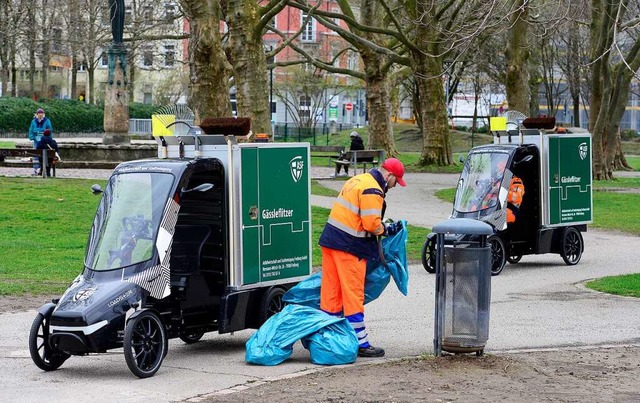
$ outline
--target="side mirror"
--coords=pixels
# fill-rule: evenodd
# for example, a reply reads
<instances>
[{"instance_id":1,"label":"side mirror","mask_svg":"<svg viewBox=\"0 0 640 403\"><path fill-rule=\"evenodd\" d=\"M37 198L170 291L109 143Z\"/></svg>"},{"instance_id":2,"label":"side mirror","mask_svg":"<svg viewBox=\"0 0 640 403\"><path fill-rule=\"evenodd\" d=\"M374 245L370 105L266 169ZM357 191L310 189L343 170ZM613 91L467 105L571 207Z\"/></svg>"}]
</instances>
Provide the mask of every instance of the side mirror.
<instances>
[{"instance_id":1,"label":"side mirror","mask_svg":"<svg viewBox=\"0 0 640 403\"><path fill-rule=\"evenodd\" d=\"M95 184L91 186L91 190L94 195L97 195L103 193L103 190L100 185L96 184Z\"/></svg>"},{"instance_id":2,"label":"side mirror","mask_svg":"<svg viewBox=\"0 0 640 403\"><path fill-rule=\"evenodd\" d=\"M465 159L463 155L460 155L459 157L459 161L460 163L464 163Z\"/></svg>"},{"instance_id":3,"label":"side mirror","mask_svg":"<svg viewBox=\"0 0 640 403\"><path fill-rule=\"evenodd\" d=\"M209 183L204 183L202 184L197 186L191 189L187 189L183 188L181 190L181 194L188 193L194 191L201 192L205 192L213 188L214 186L213 184Z\"/></svg>"}]
</instances>

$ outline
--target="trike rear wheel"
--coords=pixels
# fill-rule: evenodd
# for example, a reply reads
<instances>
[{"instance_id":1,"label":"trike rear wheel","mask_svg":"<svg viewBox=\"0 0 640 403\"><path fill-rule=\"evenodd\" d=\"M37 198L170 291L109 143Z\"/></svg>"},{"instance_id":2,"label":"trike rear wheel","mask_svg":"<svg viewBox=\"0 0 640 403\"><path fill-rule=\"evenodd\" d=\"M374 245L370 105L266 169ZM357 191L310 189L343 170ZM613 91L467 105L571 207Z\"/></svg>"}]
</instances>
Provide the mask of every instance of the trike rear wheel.
<instances>
[{"instance_id":1,"label":"trike rear wheel","mask_svg":"<svg viewBox=\"0 0 640 403\"><path fill-rule=\"evenodd\" d=\"M280 287L273 287L264 293L261 301L260 312L260 320L261 324L265 322L272 316L279 312L283 309L285 304L283 300L283 297L285 293L284 289Z\"/></svg>"},{"instance_id":2,"label":"trike rear wheel","mask_svg":"<svg viewBox=\"0 0 640 403\"><path fill-rule=\"evenodd\" d=\"M564 261L568 265L576 265L580 261L584 246L582 237L580 232L574 227L569 227L565 229L562 238L562 250L561 255Z\"/></svg>"},{"instance_id":3,"label":"trike rear wheel","mask_svg":"<svg viewBox=\"0 0 640 403\"><path fill-rule=\"evenodd\" d=\"M161 319L153 311L145 311L140 314L130 319L125 326L124 345L124 350L125 360L132 373L141 378L145 378L153 376L159 369L166 353L168 343L165 328Z\"/></svg>"},{"instance_id":4,"label":"trike rear wheel","mask_svg":"<svg viewBox=\"0 0 640 403\"><path fill-rule=\"evenodd\" d=\"M432 274L436 272L435 261L436 263L435 246L435 239L431 238L427 238L423 245L421 257L423 266L427 272Z\"/></svg>"},{"instance_id":5,"label":"trike rear wheel","mask_svg":"<svg viewBox=\"0 0 640 403\"><path fill-rule=\"evenodd\" d=\"M496 235L488 236L487 243L491 249L491 276L497 276L502 272L506 262L506 252L504 244L500 237Z\"/></svg>"}]
</instances>

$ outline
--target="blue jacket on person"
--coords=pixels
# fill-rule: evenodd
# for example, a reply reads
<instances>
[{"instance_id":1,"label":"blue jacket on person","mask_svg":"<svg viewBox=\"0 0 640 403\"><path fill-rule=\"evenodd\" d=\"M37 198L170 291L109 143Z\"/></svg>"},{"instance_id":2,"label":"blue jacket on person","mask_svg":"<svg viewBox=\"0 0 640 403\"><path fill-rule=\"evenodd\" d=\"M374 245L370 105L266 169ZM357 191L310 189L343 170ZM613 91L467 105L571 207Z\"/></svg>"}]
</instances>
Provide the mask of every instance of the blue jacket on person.
<instances>
[{"instance_id":1,"label":"blue jacket on person","mask_svg":"<svg viewBox=\"0 0 640 403\"><path fill-rule=\"evenodd\" d=\"M31 123L28 136L30 141L35 141L36 145L40 141L40 137L42 137L44 130L49 129L51 133L51 137L53 134L53 130L51 121L48 117L44 116L41 120L36 117L33 118Z\"/></svg>"}]
</instances>

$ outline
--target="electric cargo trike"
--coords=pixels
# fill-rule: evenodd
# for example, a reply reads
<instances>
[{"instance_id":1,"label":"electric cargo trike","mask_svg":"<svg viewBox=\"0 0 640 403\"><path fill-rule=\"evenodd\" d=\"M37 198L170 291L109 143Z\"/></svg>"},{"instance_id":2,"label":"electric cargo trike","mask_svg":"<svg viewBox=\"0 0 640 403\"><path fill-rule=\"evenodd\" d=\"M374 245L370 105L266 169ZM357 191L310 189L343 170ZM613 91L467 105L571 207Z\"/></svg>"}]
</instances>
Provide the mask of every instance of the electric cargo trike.
<instances>
[{"instance_id":1,"label":"electric cargo trike","mask_svg":"<svg viewBox=\"0 0 640 403\"><path fill-rule=\"evenodd\" d=\"M87 243L83 270L60 298L40 307L29 334L29 348L34 363L43 370L56 370L70 357L122 348L128 368L140 378L149 377L157 372L168 350L168 338L179 338L188 343L198 342L205 332L227 333L247 328L257 328L269 317L282 308L282 296L287 289L311 273L309 143L265 144L235 142L233 136L202 136L196 140L166 138L159 147L159 155L169 157L121 163L113 172L104 190L94 184L93 192L102 195Z\"/></svg>"},{"instance_id":2,"label":"electric cargo trike","mask_svg":"<svg viewBox=\"0 0 640 403\"><path fill-rule=\"evenodd\" d=\"M486 222L494 228L494 234L488 238L492 258L491 275L500 275L506 263L517 264L524 255L552 253L560 254L567 265L575 265L580 261L584 248L582 233L592 221L591 150L591 136L587 133L549 133L545 130L533 127L542 119L536 118L528 123L526 119L522 123L525 127L518 130L494 131L494 144L473 147L467 156L457 185L451 218L471 218ZM427 272L435 273L435 233L427 235L422 252L422 263ZM513 178L519 178L525 189L519 206L512 205L509 200ZM448 234L445 239L445 245L455 243L470 236L462 234ZM507 222L508 208L515 217L515 221Z\"/></svg>"}]
</instances>

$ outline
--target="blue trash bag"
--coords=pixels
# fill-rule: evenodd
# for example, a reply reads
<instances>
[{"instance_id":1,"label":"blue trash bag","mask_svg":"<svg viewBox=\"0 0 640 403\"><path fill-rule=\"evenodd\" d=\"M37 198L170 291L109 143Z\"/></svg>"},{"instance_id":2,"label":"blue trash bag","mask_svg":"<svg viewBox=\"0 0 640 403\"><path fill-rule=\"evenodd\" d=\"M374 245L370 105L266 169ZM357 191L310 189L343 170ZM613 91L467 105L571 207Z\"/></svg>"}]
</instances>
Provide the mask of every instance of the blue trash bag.
<instances>
[{"instance_id":1,"label":"blue trash bag","mask_svg":"<svg viewBox=\"0 0 640 403\"><path fill-rule=\"evenodd\" d=\"M286 292L283 297L283 301L289 304L295 304L307 306L320 309L321 272L318 272L311 275L297 284Z\"/></svg>"},{"instance_id":2,"label":"blue trash bag","mask_svg":"<svg viewBox=\"0 0 640 403\"><path fill-rule=\"evenodd\" d=\"M352 363L356 361L358 348L358 339L350 323L345 318L341 321L324 327L307 337L302 339L302 344L310 353L311 362L318 365L340 365Z\"/></svg>"},{"instance_id":3,"label":"blue trash bag","mask_svg":"<svg viewBox=\"0 0 640 403\"><path fill-rule=\"evenodd\" d=\"M396 234L383 239L383 253L387 266L394 281L399 291L406 296L408 292L408 279L409 275L408 271L406 245L407 245L407 224L406 220L400 220L403 229ZM377 260L376 264L381 264L383 263Z\"/></svg>"},{"instance_id":4,"label":"blue trash bag","mask_svg":"<svg viewBox=\"0 0 640 403\"><path fill-rule=\"evenodd\" d=\"M300 305L286 305L282 311L270 317L246 343L246 352L245 359L248 363L271 366L280 364L291 356L295 342L314 333L327 326L347 320L343 318L332 316L318 309Z\"/></svg>"}]
</instances>

